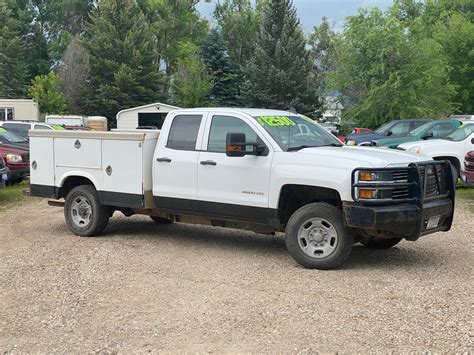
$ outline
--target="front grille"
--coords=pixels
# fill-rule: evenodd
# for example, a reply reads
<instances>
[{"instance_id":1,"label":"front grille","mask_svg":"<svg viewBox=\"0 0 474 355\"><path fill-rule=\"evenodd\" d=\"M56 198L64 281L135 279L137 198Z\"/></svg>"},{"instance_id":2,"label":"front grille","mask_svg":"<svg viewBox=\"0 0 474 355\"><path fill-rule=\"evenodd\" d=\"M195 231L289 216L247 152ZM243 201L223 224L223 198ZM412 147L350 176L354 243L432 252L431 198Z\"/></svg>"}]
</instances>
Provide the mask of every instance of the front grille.
<instances>
[{"instance_id":1,"label":"front grille","mask_svg":"<svg viewBox=\"0 0 474 355\"><path fill-rule=\"evenodd\" d=\"M0 157L0 169L2 169L6 166L5 165L4 161L2 157Z\"/></svg>"},{"instance_id":2,"label":"front grille","mask_svg":"<svg viewBox=\"0 0 474 355\"><path fill-rule=\"evenodd\" d=\"M404 199L409 197L409 187L407 186L403 186L405 187L396 188L392 190L392 198L397 200L398 199ZM400 170L396 171L393 171L392 176L393 181L398 182L407 182L408 180L408 170Z\"/></svg>"},{"instance_id":3,"label":"front grille","mask_svg":"<svg viewBox=\"0 0 474 355\"><path fill-rule=\"evenodd\" d=\"M447 166L439 164L428 164L419 166L420 178L420 184L424 189L425 183L425 176L426 178L426 188L424 191L424 198L428 198L438 196L446 193L447 189L445 178L446 174L445 170Z\"/></svg>"},{"instance_id":4,"label":"front grille","mask_svg":"<svg viewBox=\"0 0 474 355\"><path fill-rule=\"evenodd\" d=\"M29 153L26 153L21 155L22 156L22 160L25 162L29 162L30 158Z\"/></svg>"}]
</instances>

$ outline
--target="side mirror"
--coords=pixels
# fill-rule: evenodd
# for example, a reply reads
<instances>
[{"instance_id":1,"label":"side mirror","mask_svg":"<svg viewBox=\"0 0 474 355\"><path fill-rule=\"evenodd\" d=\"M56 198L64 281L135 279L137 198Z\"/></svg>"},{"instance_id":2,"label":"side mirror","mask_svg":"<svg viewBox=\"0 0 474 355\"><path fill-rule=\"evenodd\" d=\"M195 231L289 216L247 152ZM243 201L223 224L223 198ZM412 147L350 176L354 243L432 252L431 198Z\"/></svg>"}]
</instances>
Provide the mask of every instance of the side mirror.
<instances>
[{"instance_id":1,"label":"side mirror","mask_svg":"<svg viewBox=\"0 0 474 355\"><path fill-rule=\"evenodd\" d=\"M433 138L434 135L432 131L429 131L425 133L421 138L425 140L431 138Z\"/></svg>"},{"instance_id":2,"label":"side mirror","mask_svg":"<svg viewBox=\"0 0 474 355\"><path fill-rule=\"evenodd\" d=\"M263 155L267 146L261 145L257 142L247 142L246 137L244 133L227 133L226 138L226 155L230 157L242 157L246 155ZM247 151L246 148L248 145L253 147L252 151Z\"/></svg>"},{"instance_id":3,"label":"side mirror","mask_svg":"<svg viewBox=\"0 0 474 355\"><path fill-rule=\"evenodd\" d=\"M472 138L471 141L472 144L474 144L474 138Z\"/></svg>"},{"instance_id":4,"label":"side mirror","mask_svg":"<svg viewBox=\"0 0 474 355\"><path fill-rule=\"evenodd\" d=\"M390 130L388 132L387 130L386 136L390 136L394 133Z\"/></svg>"}]
</instances>

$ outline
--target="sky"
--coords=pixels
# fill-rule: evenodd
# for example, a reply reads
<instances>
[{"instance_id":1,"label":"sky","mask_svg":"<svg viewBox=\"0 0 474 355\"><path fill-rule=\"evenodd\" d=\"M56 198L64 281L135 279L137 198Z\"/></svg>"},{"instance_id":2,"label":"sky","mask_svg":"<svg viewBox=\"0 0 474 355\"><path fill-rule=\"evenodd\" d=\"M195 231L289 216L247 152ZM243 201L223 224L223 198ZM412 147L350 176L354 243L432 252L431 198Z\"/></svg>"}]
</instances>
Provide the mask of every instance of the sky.
<instances>
[{"instance_id":1,"label":"sky","mask_svg":"<svg viewBox=\"0 0 474 355\"><path fill-rule=\"evenodd\" d=\"M376 6L383 10L387 9L393 2L392 0L293 0L299 14L302 27L306 33L311 32L314 26L321 24L321 18L325 16L336 25L333 27L338 31L342 29L345 16L356 14L358 8L367 8ZM202 1L196 6L202 14L207 18L211 19L215 1L211 3L206 3Z\"/></svg>"}]
</instances>

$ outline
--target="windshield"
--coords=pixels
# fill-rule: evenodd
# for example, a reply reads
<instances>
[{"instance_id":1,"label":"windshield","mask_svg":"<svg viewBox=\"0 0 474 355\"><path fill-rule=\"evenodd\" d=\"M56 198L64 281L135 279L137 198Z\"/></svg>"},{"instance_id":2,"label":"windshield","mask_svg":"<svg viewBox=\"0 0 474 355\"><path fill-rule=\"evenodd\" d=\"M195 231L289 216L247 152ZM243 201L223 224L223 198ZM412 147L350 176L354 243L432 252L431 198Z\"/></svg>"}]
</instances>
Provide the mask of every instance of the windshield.
<instances>
[{"instance_id":1,"label":"windshield","mask_svg":"<svg viewBox=\"0 0 474 355\"><path fill-rule=\"evenodd\" d=\"M428 122L409 132L410 135L417 136L422 134L428 129L432 126L432 122Z\"/></svg>"},{"instance_id":2,"label":"windshield","mask_svg":"<svg viewBox=\"0 0 474 355\"><path fill-rule=\"evenodd\" d=\"M16 134L3 128L0 128L0 136L1 136L9 142L12 143L23 143L27 141L27 140L23 138L23 137Z\"/></svg>"},{"instance_id":3,"label":"windshield","mask_svg":"<svg viewBox=\"0 0 474 355\"><path fill-rule=\"evenodd\" d=\"M310 147L335 146L343 146L337 138L311 119L302 115L295 116L259 116L255 117L258 123L267 131L283 150L288 151L297 150Z\"/></svg>"},{"instance_id":4,"label":"windshield","mask_svg":"<svg viewBox=\"0 0 474 355\"><path fill-rule=\"evenodd\" d=\"M446 139L454 141L463 141L473 133L474 133L474 124L468 124L470 125L465 125L460 127L452 133L446 137Z\"/></svg>"},{"instance_id":5,"label":"windshield","mask_svg":"<svg viewBox=\"0 0 474 355\"><path fill-rule=\"evenodd\" d=\"M391 127L396 123L394 122L390 122L383 125L374 131L376 133L380 134L384 134L389 131Z\"/></svg>"}]
</instances>

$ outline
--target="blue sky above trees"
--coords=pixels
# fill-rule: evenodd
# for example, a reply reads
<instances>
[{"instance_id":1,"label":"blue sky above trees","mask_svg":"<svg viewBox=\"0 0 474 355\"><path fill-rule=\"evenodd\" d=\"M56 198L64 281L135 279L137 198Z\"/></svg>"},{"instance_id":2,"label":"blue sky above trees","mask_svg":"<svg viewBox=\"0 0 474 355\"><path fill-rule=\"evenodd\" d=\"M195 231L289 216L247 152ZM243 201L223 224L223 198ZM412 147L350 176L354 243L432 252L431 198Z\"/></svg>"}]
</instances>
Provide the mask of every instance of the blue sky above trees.
<instances>
[{"instance_id":1,"label":"blue sky above trees","mask_svg":"<svg viewBox=\"0 0 474 355\"><path fill-rule=\"evenodd\" d=\"M335 30L341 30L343 25L343 21L345 17L356 13L358 8L378 7L384 10L394 3L392 0L293 0L298 12L304 31L307 33L311 32L314 25L319 25L323 16L325 16L335 23ZM202 0L197 6L200 11L206 18L211 18L215 3L206 3Z\"/></svg>"}]
</instances>

